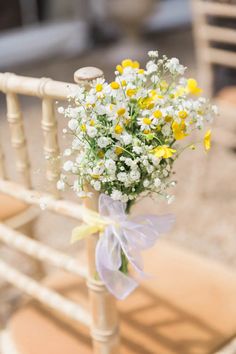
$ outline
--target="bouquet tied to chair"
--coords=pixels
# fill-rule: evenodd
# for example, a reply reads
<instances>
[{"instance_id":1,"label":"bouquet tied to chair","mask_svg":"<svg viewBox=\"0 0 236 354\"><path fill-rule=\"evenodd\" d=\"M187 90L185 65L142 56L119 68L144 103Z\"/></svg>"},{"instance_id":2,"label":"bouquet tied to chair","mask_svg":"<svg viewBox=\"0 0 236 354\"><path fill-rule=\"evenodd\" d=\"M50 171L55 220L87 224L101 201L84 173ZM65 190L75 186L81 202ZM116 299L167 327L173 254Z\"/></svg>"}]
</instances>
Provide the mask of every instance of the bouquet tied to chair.
<instances>
[{"instance_id":1,"label":"bouquet tied to chair","mask_svg":"<svg viewBox=\"0 0 236 354\"><path fill-rule=\"evenodd\" d=\"M144 215L133 217L129 215L131 207L138 199L148 196L167 199L168 204L174 199L169 190L177 183L173 178L173 167L176 160L185 149L195 149L198 142L189 141L189 137L195 130L206 131L201 140L207 152L211 147L211 131L204 126L210 124L217 113L217 108L211 105L208 99L200 96L202 91L195 79L184 77L185 67L175 58L160 57L157 51L148 52L149 59L145 68L141 68L139 63L130 59L125 59L116 68L114 81L108 84L103 77L93 81L89 89L79 86L77 90L70 94L68 107L58 109L68 120L68 132L72 137L71 145L63 152L66 159L63 167L64 171L58 183L58 189L64 189L68 184L79 197L90 198L92 192L84 188L87 184L100 193L99 202L99 212L88 213L84 224L75 228L72 235L72 242L80 240L94 233L98 233L99 237L96 248L96 264L98 276L105 284L110 292L118 298L123 299L138 286L137 279L129 274L129 264L139 276L144 276L141 252L153 246L160 234L168 231L174 219L172 215Z\"/></svg>"}]
</instances>

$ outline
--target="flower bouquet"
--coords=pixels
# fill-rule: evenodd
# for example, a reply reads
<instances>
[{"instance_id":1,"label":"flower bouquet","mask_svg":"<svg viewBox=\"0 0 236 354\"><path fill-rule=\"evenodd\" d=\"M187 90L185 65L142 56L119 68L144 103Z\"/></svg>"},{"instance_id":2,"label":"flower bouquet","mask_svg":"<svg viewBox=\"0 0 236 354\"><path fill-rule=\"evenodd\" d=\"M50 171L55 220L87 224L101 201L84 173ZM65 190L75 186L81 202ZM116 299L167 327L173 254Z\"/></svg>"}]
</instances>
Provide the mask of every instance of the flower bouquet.
<instances>
[{"instance_id":1,"label":"flower bouquet","mask_svg":"<svg viewBox=\"0 0 236 354\"><path fill-rule=\"evenodd\" d=\"M78 86L78 89L70 94L68 108L58 108L69 119L67 132L73 136L72 145L63 154L68 158L63 167L65 172L58 183L58 188L63 189L69 184L79 197L91 197L92 192L85 189L87 184L100 193L99 206L99 214L91 216L86 225L78 226L73 232L72 241L76 241L96 232L101 232L96 251L96 262L98 275L115 296L123 300L137 285L137 280L129 275L129 263L139 275L144 273L141 258L141 251L153 246L160 234L168 230L173 221L172 215L145 215L133 218L128 215L133 204L140 198L150 195L166 199L169 204L173 199L168 190L177 182L173 178L173 166L175 161L186 148L195 149L195 143L181 143L196 130L203 130L205 124L210 124L217 110L205 97L199 97L202 91L195 80L184 78L185 67L175 58L159 57L158 51L149 51L149 59L144 70L138 62L126 59L116 67L115 80L109 84L102 78L93 81L89 90ZM207 130L202 140L206 151L210 149L211 131Z\"/></svg>"}]
</instances>

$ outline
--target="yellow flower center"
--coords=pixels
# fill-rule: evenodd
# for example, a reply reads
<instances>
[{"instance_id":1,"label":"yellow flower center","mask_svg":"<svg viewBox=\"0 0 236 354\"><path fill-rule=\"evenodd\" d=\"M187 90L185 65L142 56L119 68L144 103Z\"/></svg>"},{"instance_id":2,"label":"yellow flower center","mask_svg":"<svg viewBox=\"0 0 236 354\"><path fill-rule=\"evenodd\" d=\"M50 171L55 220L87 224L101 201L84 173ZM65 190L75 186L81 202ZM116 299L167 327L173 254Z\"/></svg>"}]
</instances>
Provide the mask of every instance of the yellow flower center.
<instances>
[{"instance_id":1,"label":"yellow flower center","mask_svg":"<svg viewBox=\"0 0 236 354\"><path fill-rule=\"evenodd\" d=\"M118 157L121 153L122 155L123 149L120 147L116 147L115 149L115 153Z\"/></svg>"},{"instance_id":2,"label":"yellow flower center","mask_svg":"<svg viewBox=\"0 0 236 354\"><path fill-rule=\"evenodd\" d=\"M156 110L153 114L155 118L160 119L162 116L162 112L160 110Z\"/></svg>"},{"instance_id":3,"label":"yellow flower center","mask_svg":"<svg viewBox=\"0 0 236 354\"><path fill-rule=\"evenodd\" d=\"M120 116L124 115L126 111L126 109L125 108L121 108L117 110L117 115Z\"/></svg>"},{"instance_id":4,"label":"yellow flower center","mask_svg":"<svg viewBox=\"0 0 236 354\"><path fill-rule=\"evenodd\" d=\"M81 130L81 131L85 132L86 130L86 126L87 125L83 124L80 126Z\"/></svg>"},{"instance_id":5,"label":"yellow flower center","mask_svg":"<svg viewBox=\"0 0 236 354\"><path fill-rule=\"evenodd\" d=\"M167 116L166 118L165 116L165 121L169 123L170 122L171 122L173 118L171 116Z\"/></svg>"},{"instance_id":6,"label":"yellow flower center","mask_svg":"<svg viewBox=\"0 0 236 354\"><path fill-rule=\"evenodd\" d=\"M90 121L90 126L94 126L95 124L95 122L92 118Z\"/></svg>"},{"instance_id":7,"label":"yellow flower center","mask_svg":"<svg viewBox=\"0 0 236 354\"><path fill-rule=\"evenodd\" d=\"M188 113L187 112L183 110L184 111L180 111L178 114L178 116L182 119L186 119L188 115Z\"/></svg>"},{"instance_id":8,"label":"yellow flower center","mask_svg":"<svg viewBox=\"0 0 236 354\"><path fill-rule=\"evenodd\" d=\"M139 69L138 72L138 74L143 74L144 73L144 69Z\"/></svg>"},{"instance_id":9,"label":"yellow flower center","mask_svg":"<svg viewBox=\"0 0 236 354\"><path fill-rule=\"evenodd\" d=\"M101 149L98 153L98 157L101 158L103 158L105 154L104 153Z\"/></svg>"},{"instance_id":10,"label":"yellow flower center","mask_svg":"<svg viewBox=\"0 0 236 354\"><path fill-rule=\"evenodd\" d=\"M103 88L103 85L101 84L97 84L96 86L96 90L97 92L101 92Z\"/></svg>"},{"instance_id":11,"label":"yellow flower center","mask_svg":"<svg viewBox=\"0 0 236 354\"><path fill-rule=\"evenodd\" d=\"M100 177L100 175L93 174L92 177L92 178L97 179L101 178Z\"/></svg>"},{"instance_id":12,"label":"yellow flower center","mask_svg":"<svg viewBox=\"0 0 236 354\"><path fill-rule=\"evenodd\" d=\"M120 87L119 83L118 83L114 81L109 85L113 88L112 89L116 90L120 88Z\"/></svg>"},{"instance_id":13,"label":"yellow flower center","mask_svg":"<svg viewBox=\"0 0 236 354\"><path fill-rule=\"evenodd\" d=\"M127 84L126 80L122 80L121 83L121 85L124 86L122 87L127 86Z\"/></svg>"},{"instance_id":14,"label":"yellow flower center","mask_svg":"<svg viewBox=\"0 0 236 354\"><path fill-rule=\"evenodd\" d=\"M151 131L147 129L142 132L145 134L149 134L150 132Z\"/></svg>"},{"instance_id":15,"label":"yellow flower center","mask_svg":"<svg viewBox=\"0 0 236 354\"><path fill-rule=\"evenodd\" d=\"M128 89L126 92L127 96L130 97L131 97L136 94L137 90L138 89Z\"/></svg>"},{"instance_id":16,"label":"yellow flower center","mask_svg":"<svg viewBox=\"0 0 236 354\"><path fill-rule=\"evenodd\" d=\"M121 134L123 131L123 127L122 126L118 124L118 125L115 126L115 130L114 128L116 134Z\"/></svg>"},{"instance_id":17,"label":"yellow flower center","mask_svg":"<svg viewBox=\"0 0 236 354\"><path fill-rule=\"evenodd\" d=\"M143 123L147 125L150 125L152 121L151 119L146 117L147 118L143 118Z\"/></svg>"}]
</instances>

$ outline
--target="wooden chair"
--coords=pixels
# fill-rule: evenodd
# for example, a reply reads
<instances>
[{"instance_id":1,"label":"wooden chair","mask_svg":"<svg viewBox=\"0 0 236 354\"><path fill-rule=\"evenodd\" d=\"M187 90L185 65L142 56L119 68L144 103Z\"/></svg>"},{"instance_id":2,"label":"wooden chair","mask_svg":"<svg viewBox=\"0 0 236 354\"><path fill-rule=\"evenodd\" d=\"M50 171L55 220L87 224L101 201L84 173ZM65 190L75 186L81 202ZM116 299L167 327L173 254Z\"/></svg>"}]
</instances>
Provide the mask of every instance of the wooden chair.
<instances>
[{"instance_id":1,"label":"wooden chair","mask_svg":"<svg viewBox=\"0 0 236 354\"><path fill-rule=\"evenodd\" d=\"M98 354L210 354L224 346L236 333L236 275L220 265L185 251L165 241L161 241L151 250L145 254L145 269L152 274L152 278L142 282L140 288L124 301L118 303L119 315L121 325L119 330L118 315L115 299L108 293L104 285L94 277L95 271L94 251L96 246L97 235L90 235L86 245L87 265L82 260L82 251L78 258L72 257L28 237L3 222L0 225L0 240L8 245L37 259L55 266L58 270L48 276L41 282L36 281L0 259L0 277L23 291L34 299L24 299L20 308L10 319L6 329L2 334L2 354L13 354ZM7 104L16 128L22 127L23 123L22 115L16 114L19 110L17 95L21 94L37 97L42 100L42 126L44 133L44 149L52 158L56 165L47 162L47 179L51 182L53 192L59 171L59 162L57 158L59 152L54 104L54 100L65 100L68 94L68 85L75 89L76 85L45 79L30 78L0 73L0 90L7 95ZM47 209L57 214L80 221L84 209L83 205L55 197L54 193L46 194L2 178L0 178L0 191L29 205L39 206L42 199L47 200ZM89 85L90 81L104 74L96 68L82 68L75 73L75 80L78 84ZM17 164L25 166L26 144L17 144ZM85 206L97 211L97 195L92 199L87 200ZM14 129L15 141L24 141L23 130ZM20 174L24 176L26 171L21 169ZM83 279L87 279L87 288ZM1 170L4 162L1 160ZM122 339L120 347L120 333Z\"/></svg>"},{"instance_id":2,"label":"wooden chair","mask_svg":"<svg viewBox=\"0 0 236 354\"><path fill-rule=\"evenodd\" d=\"M224 22L219 25L215 23L216 19L232 21L236 21L236 5L235 1L229 0L224 0L220 1L214 0L192 0L193 18L193 25L198 68L198 75L205 94L209 97L214 96L214 87L215 79L214 70L215 66L221 66L236 69L236 51L231 48L236 45L236 27L231 28ZM219 105L222 117L227 117L227 119L220 120L214 132L215 140L228 147L236 146L235 133L236 129L235 122L236 94L236 85L234 86L226 87L219 92L215 97L216 104Z\"/></svg>"}]
</instances>

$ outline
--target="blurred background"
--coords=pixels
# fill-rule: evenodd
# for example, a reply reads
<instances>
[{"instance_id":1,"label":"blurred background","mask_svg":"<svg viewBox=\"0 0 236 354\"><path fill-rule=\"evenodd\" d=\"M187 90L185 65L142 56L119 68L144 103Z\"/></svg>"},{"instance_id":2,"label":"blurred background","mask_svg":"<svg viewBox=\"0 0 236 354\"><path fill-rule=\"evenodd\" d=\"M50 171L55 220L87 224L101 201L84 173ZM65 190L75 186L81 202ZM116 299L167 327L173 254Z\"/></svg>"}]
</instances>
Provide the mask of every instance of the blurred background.
<instances>
[{"instance_id":1,"label":"blurred background","mask_svg":"<svg viewBox=\"0 0 236 354\"><path fill-rule=\"evenodd\" d=\"M22 75L38 77L50 77L56 80L73 82L73 73L79 68L85 66L96 66L102 69L107 79L112 80L115 65L121 60L129 57L140 61L141 66L147 61L147 50L157 50L162 54L179 58L182 63L188 67L187 76L198 78L206 93L214 98L220 107L220 117L216 120L216 135L213 128L213 147L208 156L200 146L194 151L187 151L179 161L176 169L178 184L175 189L176 199L172 205L156 204L151 200L146 200L136 207L137 211L155 208L159 212L175 212L177 221L175 227L168 236L170 240L185 248L220 262L236 270L236 134L235 108L236 102L235 89L230 87L236 84L236 59L235 55L236 41L232 31L236 26L236 19L211 17L208 13L208 25L212 24L228 32L219 32L220 45L211 32L200 33L203 25L201 15L189 0L7 0L0 0L0 72L7 71ZM40 128L40 103L35 99L22 98L25 123L33 162L33 176L36 186L47 188L41 176L41 165L43 164L42 143L39 132ZM37 237L56 247L72 252L77 251L69 243L71 229L74 225L61 219L55 222L55 216L45 213L36 224ZM5 151L9 174L14 177L14 165L11 155L9 133L5 117L5 105L3 97L0 98L0 138ZM0 326L4 325L17 300L14 293L9 290L1 292L1 299L12 300L0 303ZM1 247L1 256L9 261L19 259L19 266L27 270L27 266L20 256L12 253L5 247ZM229 51L231 56L225 55L220 63L220 52L210 52L208 62L202 59L207 55L207 45L219 51ZM63 118L58 117L59 129L62 130L66 123ZM66 145L65 140L61 139L61 146ZM234 2L225 0L217 2L230 3ZM226 40L231 33L232 41Z\"/></svg>"}]
</instances>

